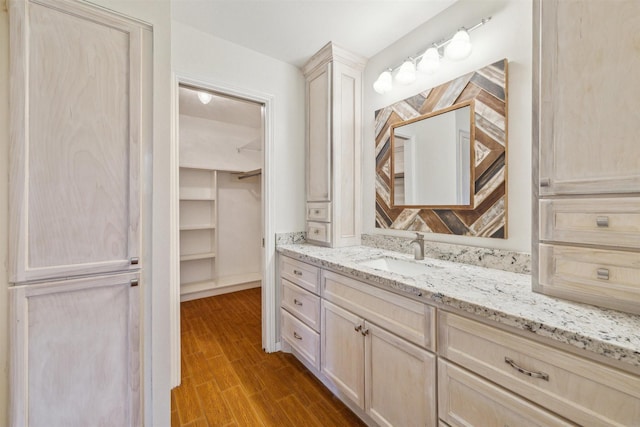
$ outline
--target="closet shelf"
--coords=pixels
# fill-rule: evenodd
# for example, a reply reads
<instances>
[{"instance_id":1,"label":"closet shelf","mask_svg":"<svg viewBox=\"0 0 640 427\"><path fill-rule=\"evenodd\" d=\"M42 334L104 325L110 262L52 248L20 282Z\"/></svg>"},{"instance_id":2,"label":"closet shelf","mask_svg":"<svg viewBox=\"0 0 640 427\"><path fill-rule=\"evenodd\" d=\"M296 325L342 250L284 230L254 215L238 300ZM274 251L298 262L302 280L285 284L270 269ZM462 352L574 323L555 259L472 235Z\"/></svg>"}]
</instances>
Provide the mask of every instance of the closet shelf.
<instances>
[{"instance_id":1,"label":"closet shelf","mask_svg":"<svg viewBox=\"0 0 640 427\"><path fill-rule=\"evenodd\" d=\"M216 256L214 252L210 252L206 253L202 253L183 255L180 256L180 261L188 261L206 259L211 259L216 257L214 256Z\"/></svg>"},{"instance_id":2,"label":"closet shelf","mask_svg":"<svg viewBox=\"0 0 640 427\"><path fill-rule=\"evenodd\" d=\"M216 228L215 225L211 224L207 224L203 225L194 225L182 226L180 227L180 231L201 230L212 230Z\"/></svg>"}]
</instances>

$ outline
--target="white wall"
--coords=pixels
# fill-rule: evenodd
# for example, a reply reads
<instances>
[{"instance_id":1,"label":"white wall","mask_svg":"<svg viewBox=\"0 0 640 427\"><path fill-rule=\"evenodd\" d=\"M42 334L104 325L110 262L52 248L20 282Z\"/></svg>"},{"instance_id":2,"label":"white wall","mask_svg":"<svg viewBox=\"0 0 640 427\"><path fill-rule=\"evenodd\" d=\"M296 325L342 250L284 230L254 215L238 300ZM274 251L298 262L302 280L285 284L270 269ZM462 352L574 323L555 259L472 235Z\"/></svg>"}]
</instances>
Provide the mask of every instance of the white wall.
<instances>
[{"instance_id":1,"label":"white wall","mask_svg":"<svg viewBox=\"0 0 640 427\"><path fill-rule=\"evenodd\" d=\"M9 64L9 42L8 13L0 4L0 172L0 222L0 425L8 425L8 389L9 385L8 372L8 322L9 318L8 311L8 273L7 269L8 261L8 203L9 133L9 104L8 100L9 88L8 70Z\"/></svg>"},{"instance_id":2,"label":"white wall","mask_svg":"<svg viewBox=\"0 0 640 427\"><path fill-rule=\"evenodd\" d=\"M276 210L275 214L276 232L290 232L304 230L304 79L300 70L296 67L195 29L178 21L172 21L172 60L174 72L178 75L220 86L226 86L270 95L274 97L275 121L273 128L275 147L273 155L275 176L275 184L274 193Z\"/></svg>"},{"instance_id":3,"label":"white wall","mask_svg":"<svg viewBox=\"0 0 640 427\"><path fill-rule=\"evenodd\" d=\"M365 70L363 94L364 101L363 158L363 232L412 237L412 232L389 230L379 230L375 228L375 197L374 112L378 109L411 96L425 89L433 87L504 58L509 59L508 119L508 239L495 239L435 234L427 234L426 239L436 241L513 250L530 253L531 233L531 117L532 95L531 91L532 43L531 37L532 11L532 0L460 0L448 9L370 59ZM390 93L380 95L373 91L372 86L379 73L427 47L431 43L449 35L461 26L472 26L488 15L494 17L488 24L471 33L474 49L470 57L459 63L446 62L435 76L420 76L411 86L397 86Z\"/></svg>"},{"instance_id":4,"label":"white wall","mask_svg":"<svg viewBox=\"0 0 640 427\"><path fill-rule=\"evenodd\" d=\"M187 165L193 167L198 167L222 170L241 171L247 171L262 168L262 152L253 150L237 150L238 147L242 147L261 137L259 129L211 120L185 115L180 115L179 138L179 154L181 166Z\"/></svg>"}]
</instances>

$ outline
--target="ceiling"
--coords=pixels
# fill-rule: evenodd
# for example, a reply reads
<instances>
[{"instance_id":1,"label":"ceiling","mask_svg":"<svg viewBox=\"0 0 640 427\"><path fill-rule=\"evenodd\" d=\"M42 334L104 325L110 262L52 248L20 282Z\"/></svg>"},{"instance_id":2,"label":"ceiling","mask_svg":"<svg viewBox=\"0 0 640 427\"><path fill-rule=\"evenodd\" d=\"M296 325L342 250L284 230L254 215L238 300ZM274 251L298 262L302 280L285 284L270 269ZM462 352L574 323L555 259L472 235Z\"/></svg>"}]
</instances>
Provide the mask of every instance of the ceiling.
<instances>
[{"instance_id":1,"label":"ceiling","mask_svg":"<svg viewBox=\"0 0 640 427\"><path fill-rule=\"evenodd\" d=\"M199 100L197 95L198 91L187 87L181 86L179 90L179 114L231 124L251 128L260 129L262 125L262 108L260 104L255 103L235 98L213 94L212 100L207 104L202 104Z\"/></svg>"},{"instance_id":2,"label":"ceiling","mask_svg":"<svg viewBox=\"0 0 640 427\"><path fill-rule=\"evenodd\" d=\"M290 0L286 1L272 0L172 0L172 17L176 20L213 35L299 67L329 41L369 59L458 0L387 0L379 1L357 0L332 1L328 0Z\"/></svg>"}]
</instances>

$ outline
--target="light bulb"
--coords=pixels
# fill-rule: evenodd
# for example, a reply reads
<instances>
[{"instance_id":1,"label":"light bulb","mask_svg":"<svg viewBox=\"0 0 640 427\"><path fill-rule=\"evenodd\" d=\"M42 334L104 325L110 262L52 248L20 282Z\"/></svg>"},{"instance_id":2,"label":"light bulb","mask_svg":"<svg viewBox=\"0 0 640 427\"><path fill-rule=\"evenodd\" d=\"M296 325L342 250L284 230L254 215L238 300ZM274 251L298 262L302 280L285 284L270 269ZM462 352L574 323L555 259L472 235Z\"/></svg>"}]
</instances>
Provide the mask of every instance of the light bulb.
<instances>
[{"instance_id":1,"label":"light bulb","mask_svg":"<svg viewBox=\"0 0 640 427\"><path fill-rule=\"evenodd\" d=\"M466 58L470 55L472 50L472 46L469 35L465 29L462 29L455 33L455 34L445 48L445 56L452 60L461 60Z\"/></svg>"},{"instance_id":2,"label":"light bulb","mask_svg":"<svg viewBox=\"0 0 640 427\"><path fill-rule=\"evenodd\" d=\"M421 60L418 65L418 70L424 72L428 74L433 74L439 69L440 65L440 56L438 51L436 47L432 47L427 49L423 55Z\"/></svg>"},{"instance_id":3,"label":"light bulb","mask_svg":"<svg viewBox=\"0 0 640 427\"><path fill-rule=\"evenodd\" d=\"M213 96L209 93L200 91L201 92L197 92L197 95L201 103L206 105L207 104L211 101Z\"/></svg>"},{"instance_id":4,"label":"light bulb","mask_svg":"<svg viewBox=\"0 0 640 427\"><path fill-rule=\"evenodd\" d=\"M383 94L391 91L392 87L392 77L390 71L383 71L373 85L374 90L379 94Z\"/></svg>"},{"instance_id":5,"label":"light bulb","mask_svg":"<svg viewBox=\"0 0 640 427\"><path fill-rule=\"evenodd\" d=\"M412 60L406 60L401 66L396 75L395 78L397 82L407 85L414 82L416 79L416 70L415 65Z\"/></svg>"}]
</instances>

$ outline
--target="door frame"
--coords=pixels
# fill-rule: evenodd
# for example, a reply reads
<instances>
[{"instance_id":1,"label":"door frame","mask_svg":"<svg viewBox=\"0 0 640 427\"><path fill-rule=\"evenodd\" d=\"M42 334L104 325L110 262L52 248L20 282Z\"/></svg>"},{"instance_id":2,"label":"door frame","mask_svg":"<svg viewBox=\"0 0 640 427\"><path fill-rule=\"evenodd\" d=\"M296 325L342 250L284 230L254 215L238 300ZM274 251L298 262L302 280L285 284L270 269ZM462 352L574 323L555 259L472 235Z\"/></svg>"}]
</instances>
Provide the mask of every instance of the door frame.
<instances>
[{"instance_id":1,"label":"door frame","mask_svg":"<svg viewBox=\"0 0 640 427\"><path fill-rule=\"evenodd\" d=\"M261 262L262 272L262 347L267 352L278 351L276 332L276 316L275 245L275 200L274 196L275 180L273 156L274 150L274 96L269 94L202 79L180 73L173 73L172 98L172 127L170 161L170 255L171 260L170 273L170 342L171 388L178 386L181 378L180 347L180 294L179 261L179 98L179 88L181 84L209 90L224 95L262 104L263 125L262 210L263 249Z\"/></svg>"}]
</instances>

